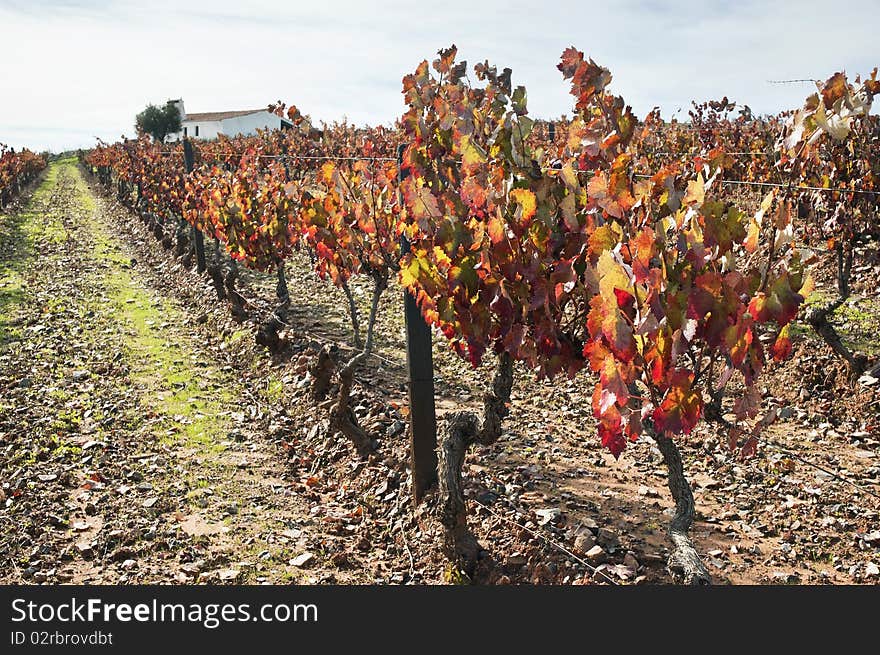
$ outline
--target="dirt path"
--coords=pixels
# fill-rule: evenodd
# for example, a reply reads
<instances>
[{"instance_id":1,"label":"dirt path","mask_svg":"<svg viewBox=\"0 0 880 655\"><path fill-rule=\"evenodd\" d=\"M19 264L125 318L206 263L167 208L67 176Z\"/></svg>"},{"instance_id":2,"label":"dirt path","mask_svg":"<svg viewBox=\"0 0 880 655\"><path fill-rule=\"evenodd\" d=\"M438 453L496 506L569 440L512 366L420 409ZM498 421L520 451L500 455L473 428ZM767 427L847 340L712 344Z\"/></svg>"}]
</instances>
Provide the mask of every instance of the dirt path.
<instances>
[{"instance_id":1,"label":"dirt path","mask_svg":"<svg viewBox=\"0 0 880 655\"><path fill-rule=\"evenodd\" d=\"M260 438L259 425L242 414L239 399L248 392L230 370L205 350L191 318L172 301L145 283L136 260L106 222L103 201L94 197L73 161L54 162L23 211L2 217L0 277L0 390L0 445L2 449L0 529L0 581L123 583L192 582L315 582L323 580L358 581L358 572L324 570L313 556L309 569L290 563L307 551L312 523L307 502L291 490L285 467L272 444Z\"/></svg>"}]
</instances>

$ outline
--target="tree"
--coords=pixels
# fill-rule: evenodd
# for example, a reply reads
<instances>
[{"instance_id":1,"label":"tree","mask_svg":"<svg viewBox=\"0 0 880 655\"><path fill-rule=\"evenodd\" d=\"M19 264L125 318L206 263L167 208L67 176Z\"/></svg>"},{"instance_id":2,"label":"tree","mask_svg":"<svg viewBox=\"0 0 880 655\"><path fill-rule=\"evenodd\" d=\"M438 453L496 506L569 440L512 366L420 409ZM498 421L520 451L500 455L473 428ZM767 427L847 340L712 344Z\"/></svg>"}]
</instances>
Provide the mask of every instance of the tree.
<instances>
[{"instance_id":1,"label":"tree","mask_svg":"<svg viewBox=\"0 0 880 655\"><path fill-rule=\"evenodd\" d=\"M140 113L136 117L136 128L139 132L151 135L155 141L162 143L168 135L181 130L181 117L178 109L170 100L163 108L150 104Z\"/></svg>"}]
</instances>

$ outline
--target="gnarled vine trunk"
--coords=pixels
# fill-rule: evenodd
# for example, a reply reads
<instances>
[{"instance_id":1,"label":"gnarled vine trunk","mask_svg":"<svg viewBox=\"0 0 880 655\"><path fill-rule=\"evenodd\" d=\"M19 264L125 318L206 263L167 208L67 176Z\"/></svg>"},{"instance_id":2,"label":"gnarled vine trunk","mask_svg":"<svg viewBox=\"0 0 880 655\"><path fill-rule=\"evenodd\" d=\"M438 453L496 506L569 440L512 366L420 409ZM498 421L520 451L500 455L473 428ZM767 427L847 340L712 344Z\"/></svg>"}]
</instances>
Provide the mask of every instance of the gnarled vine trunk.
<instances>
[{"instance_id":1,"label":"gnarled vine trunk","mask_svg":"<svg viewBox=\"0 0 880 655\"><path fill-rule=\"evenodd\" d=\"M372 438L360 426L350 404L350 396L353 383L354 374L357 368L372 352L375 321L377 315L379 300L383 291L387 286L387 279L375 275L371 308L368 321L366 341L363 350L353 357L338 372L339 386L336 401L330 409L330 428L332 433L340 433L349 439L355 446L360 457L365 458L374 450Z\"/></svg>"},{"instance_id":2,"label":"gnarled vine trunk","mask_svg":"<svg viewBox=\"0 0 880 655\"><path fill-rule=\"evenodd\" d=\"M348 301L349 307L349 312L353 330L355 347L360 349L362 345L360 334L360 328L357 307L352 292L346 280L340 285Z\"/></svg>"},{"instance_id":3,"label":"gnarled vine trunk","mask_svg":"<svg viewBox=\"0 0 880 655\"><path fill-rule=\"evenodd\" d=\"M848 366L850 377L856 379L866 370L868 362L866 357L851 352L842 341L839 335L829 320L831 315L848 300L851 290L849 285L853 256L852 243L845 245L839 241L836 245L837 263L838 297L818 307L811 308L806 314L805 320L814 330L832 349L835 353L846 361Z\"/></svg>"},{"instance_id":4,"label":"gnarled vine trunk","mask_svg":"<svg viewBox=\"0 0 880 655\"><path fill-rule=\"evenodd\" d=\"M335 364L332 357L332 347L326 344L319 352L315 362L311 366L310 371L313 381L311 388L311 395L313 400L320 401L325 399L330 388L332 375L335 368Z\"/></svg>"},{"instance_id":5,"label":"gnarled vine trunk","mask_svg":"<svg viewBox=\"0 0 880 655\"><path fill-rule=\"evenodd\" d=\"M481 549L476 539L468 527L466 506L462 480L462 468L467 450L473 444L488 445L497 440L501 433L502 420L508 413L508 405L513 382L513 360L509 353L503 352L499 356L491 391L485 394L482 419L471 412L454 412L446 415L438 450L439 488L439 518L445 530L444 545L448 557L469 576L474 574Z\"/></svg>"},{"instance_id":6,"label":"gnarled vine trunk","mask_svg":"<svg viewBox=\"0 0 880 655\"><path fill-rule=\"evenodd\" d=\"M279 317L282 321L286 319L286 312L289 307L290 297L288 286L285 273L285 265L283 260L279 260L276 264L276 274L277 278L276 293L279 303L279 308L275 311L279 313Z\"/></svg>"},{"instance_id":7,"label":"gnarled vine trunk","mask_svg":"<svg viewBox=\"0 0 880 655\"><path fill-rule=\"evenodd\" d=\"M688 585L710 585L712 580L689 536L689 531L693 523L695 512L694 499L690 485L685 476L680 451L671 438L658 434L646 423L644 427L657 444L668 470L668 486L675 502L675 513L669 526L668 533L673 546L667 565L670 572L674 579Z\"/></svg>"},{"instance_id":8,"label":"gnarled vine trunk","mask_svg":"<svg viewBox=\"0 0 880 655\"><path fill-rule=\"evenodd\" d=\"M230 303L233 316L240 320L247 317L247 313L243 296L236 290L236 283L240 273L237 263L233 260L231 263L225 279L225 290L226 296Z\"/></svg>"},{"instance_id":9,"label":"gnarled vine trunk","mask_svg":"<svg viewBox=\"0 0 880 655\"><path fill-rule=\"evenodd\" d=\"M274 353L280 351L284 345L279 335L286 323L290 300L283 260L279 260L276 265L277 282L276 289L279 304L267 321L260 325L256 335L256 342L266 347Z\"/></svg>"},{"instance_id":10,"label":"gnarled vine trunk","mask_svg":"<svg viewBox=\"0 0 880 655\"><path fill-rule=\"evenodd\" d=\"M226 294L223 273L222 259L220 251L219 240L215 238L213 242L212 255L210 260L207 264L206 269L213 282L219 300L225 300Z\"/></svg>"},{"instance_id":11,"label":"gnarled vine trunk","mask_svg":"<svg viewBox=\"0 0 880 655\"><path fill-rule=\"evenodd\" d=\"M330 429L332 433L340 433L352 442L361 458L367 458L374 449L372 439L368 433L359 425L350 403L350 397L355 370L359 363L367 356L363 351L350 360L338 373L339 385L336 401L330 409Z\"/></svg>"},{"instance_id":12,"label":"gnarled vine trunk","mask_svg":"<svg viewBox=\"0 0 880 655\"><path fill-rule=\"evenodd\" d=\"M283 348L284 343L280 337L280 333L284 325L277 313L273 313L268 320L261 324L258 329L255 336L256 343L265 347L275 354Z\"/></svg>"},{"instance_id":13,"label":"gnarled vine trunk","mask_svg":"<svg viewBox=\"0 0 880 655\"><path fill-rule=\"evenodd\" d=\"M190 243L188 225L183 219L179 219L175 234L176 244L175 242L174 253L176 257L182 257L188 250Z\"/></svg>"}]
</instances>

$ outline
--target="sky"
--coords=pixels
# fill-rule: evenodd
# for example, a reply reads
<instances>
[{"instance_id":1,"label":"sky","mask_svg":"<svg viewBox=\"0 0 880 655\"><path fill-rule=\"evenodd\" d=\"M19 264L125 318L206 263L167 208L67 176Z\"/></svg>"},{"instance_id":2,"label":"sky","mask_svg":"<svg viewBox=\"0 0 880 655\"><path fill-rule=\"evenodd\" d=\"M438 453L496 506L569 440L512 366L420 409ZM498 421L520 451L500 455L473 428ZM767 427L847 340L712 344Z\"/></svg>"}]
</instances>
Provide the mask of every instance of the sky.
<instances>
[{"instance_id":1,"label":"sky","mask_svg":"<svg viewBox=\"0 0 880 655\"><path fill-rule=\"evenodd\" d=\"M798 106L814 88L811 84L769 84L768 80L827 77L838 70L864 75L880 64L876 22L880 0L815 1L811 0L667 2L655 0L523 2L516 0L447 0L431 3L387 1L157 0L150 2L90 0L0 0L0 143L57 151L94 145L96 136L109 141L134 134L134 116L146 106L182 96L188 113L259 108L279 99L296 105L316 122L346 119L357 124L391 124L405 111L400 80L423 60L433 61L438 50L454 43L470 65L483 60L513 70L513 82L527 87L530 116L551 119L571 112L573 101L556 65L563 50L573 44L613 72L612 91L623 96L640 118L659 105L665 117L686 115L691 100L718 99L725 95L763 115Z\"/></svg>"}]
</instances>

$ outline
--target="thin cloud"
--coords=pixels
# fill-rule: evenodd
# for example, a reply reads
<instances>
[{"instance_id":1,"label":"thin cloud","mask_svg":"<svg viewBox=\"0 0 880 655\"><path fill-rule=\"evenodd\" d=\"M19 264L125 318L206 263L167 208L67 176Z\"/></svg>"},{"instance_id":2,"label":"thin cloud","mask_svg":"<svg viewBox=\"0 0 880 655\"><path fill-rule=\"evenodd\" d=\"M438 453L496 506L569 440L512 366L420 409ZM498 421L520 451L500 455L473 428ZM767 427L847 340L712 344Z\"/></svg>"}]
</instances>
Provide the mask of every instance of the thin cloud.
<instances>
[{"instance_id":1,"label":"thin cloud","mask_svg":"<svg viewBox=\"0 0 880 655\"><path fill-rule=\"evenodd\" d=\"M544 6L532 1L446 2L440 12L409 2L355 2L311 3L252 0L245 4L223 0L190 0L183 6L170 0L106 2L83 0L0 0L0 60L22 63L4 70L3 100L0 104L0 141L55 150L93 145L95 135L110 141L133 132L134 115L147 104L183 96L189 111L213 111L259 106L278 99L294 103L318 120L348 119L359 124L392 123L404 110L400 79L424 59L433 60L438 49L455 42L470 64L485 60L514 70L514 83L527 86L531 114L551 118L571 111L572 99L556 67L561 50L572 44L582 49L614 73L613 90L626 98L640 116L658 104L667 116L697 100L727 96L765 114L800 105L810 85L769 85L767 79L825 77L837 70L866 74L880 59L872 23L876 2L852 2L831 6L824 2L760 3L630 1L615 3L562 1Z\"/></svg>"}]
</instances>

